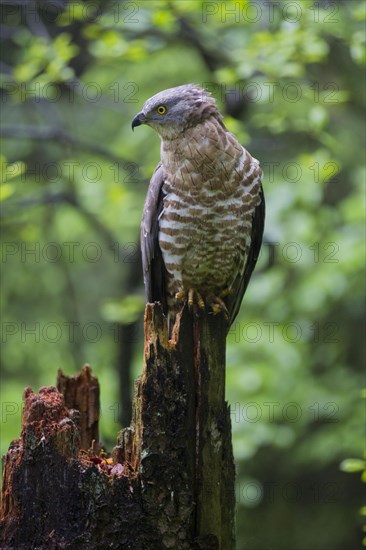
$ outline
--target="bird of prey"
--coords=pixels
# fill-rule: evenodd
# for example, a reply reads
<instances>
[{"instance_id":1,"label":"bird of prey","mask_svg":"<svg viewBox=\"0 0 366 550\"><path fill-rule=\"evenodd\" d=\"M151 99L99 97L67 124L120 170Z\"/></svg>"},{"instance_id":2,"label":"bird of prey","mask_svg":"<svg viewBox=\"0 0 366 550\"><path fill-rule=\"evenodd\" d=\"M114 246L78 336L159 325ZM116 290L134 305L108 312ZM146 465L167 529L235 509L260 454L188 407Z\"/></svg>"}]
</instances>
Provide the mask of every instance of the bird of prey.
<instances>
[{"instance_id":1,"label":"bird of prey","mask_svg":"<svg viewBox=\"0 0 366 550\"><path fill-rule=\"evenodd\" d=\"M213 97L198 85L189 84L162 91L147 100L132 122L132 129L144 123L154 129L161 138L160 160L151 179L144 207L141 229L141 244L145 290L148 302L160 301L171 325L184 302L188 301L189 308L197 311L206 307L213 313L223 312L230 328L237 314L259 254L263 234L265 205L261 182L262 171L258 162L227 129Z\"/></svg>"}]
</instances>

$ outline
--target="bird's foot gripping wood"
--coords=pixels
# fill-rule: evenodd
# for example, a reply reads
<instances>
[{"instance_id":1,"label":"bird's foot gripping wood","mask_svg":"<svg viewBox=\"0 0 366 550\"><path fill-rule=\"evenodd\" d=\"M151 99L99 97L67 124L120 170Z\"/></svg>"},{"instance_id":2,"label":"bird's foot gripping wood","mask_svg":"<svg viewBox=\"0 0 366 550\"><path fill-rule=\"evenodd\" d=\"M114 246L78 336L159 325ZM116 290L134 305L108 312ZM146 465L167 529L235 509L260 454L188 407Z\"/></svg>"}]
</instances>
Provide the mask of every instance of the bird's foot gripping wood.
<instances>
[{"instance_id":1,"label":"bird's foot gripping wood","mask_svg":"<svg viewBox=\"0 0 366 550\"><path fill-rule=\"evenodd\" d=\"M183 290L177 293L176 293L175 297L179 303L184 304L187 300L188 306L190 311L196 314L198 313L198 309L203 310L205 309L205 303L200 293L192 288L187 289L189 290Z\"/></svg>"},{"instance_id":2,"label":"bird's foot gripping wood","mask_svg":"<svg viewBox=\"0 0 366 550\"><path fill-rule=\"evenodd\" d=\"M206 306L210 309L214 315L223 312L226 320L229 320L229 312L223 298L230 294L230 289L226 288L219 295L209 294L204 300L201 294L197 290L190 288L191 289L181 291L175 294L177 301L183 304L187 301L188 303L189 310L195 314L197 314L199 310L204 310Z\"/></svg>"},{"instance_id":3,"label":"bird's foot gripping wood","mask_svg":"<svg viewBox=\"0 0 366 550\"><path fill-rule=\"evenodd\" d=\"M229 318L229 313L226 305L224 301L221 293L219 296L211 295L209 295L206 301L207 305L209 306L213 313L215 315L221 312L223 312L225 319L228 320Z\"/></svg>"}]
</instances>

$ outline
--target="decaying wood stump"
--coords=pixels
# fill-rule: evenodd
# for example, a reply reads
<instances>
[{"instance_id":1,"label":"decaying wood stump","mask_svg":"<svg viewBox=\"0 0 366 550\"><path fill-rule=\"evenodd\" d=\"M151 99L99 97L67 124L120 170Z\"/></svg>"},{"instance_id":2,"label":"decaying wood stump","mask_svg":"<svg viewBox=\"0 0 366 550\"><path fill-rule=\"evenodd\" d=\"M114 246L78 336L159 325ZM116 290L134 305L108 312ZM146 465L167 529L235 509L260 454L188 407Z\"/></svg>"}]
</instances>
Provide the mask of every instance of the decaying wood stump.
<instances>
[{"instance_id":1,"label":"decaying wood stump","mask_svg":"<svg viewBox=\"0 0 366 550\"><path fill-rule=\"evenodd\" d=\"M99 386L89 367L85 365L81 374L70 378L59 372L58 387L42 387L37 396L29 387L24 394L23 426L20 438L12 442L4 458L0 540L3 548L24 550L40 548L94 549L107 548L142 550L185 549L234 550L234 472L229 411L224 399L225 387L225 322L221 316L202 315L195 321L186 309L179 317L169 341L166 322L159 304L148 304L145 313L145 358L142 376L135 382L132 425L121 432L110 457L99 452L98 432Z\"/></svg>"},{"instance_id":2,"label":"decaying wood stump","mask_svg":"<svg viewBox=\"0 0 366 550\"><path fill-rule=\"evenodd\" d=\"M59 369L57 380L57 389L64 395L65 406L69 409L73 409L79 412L80 443L81 449L88 449L92 446L93 441L98 442L99 438L100 393L100 389L98 380L92 373L89 365L85 365L80 375L70 377L65 375Z\"/></svg>"}]
</instances>

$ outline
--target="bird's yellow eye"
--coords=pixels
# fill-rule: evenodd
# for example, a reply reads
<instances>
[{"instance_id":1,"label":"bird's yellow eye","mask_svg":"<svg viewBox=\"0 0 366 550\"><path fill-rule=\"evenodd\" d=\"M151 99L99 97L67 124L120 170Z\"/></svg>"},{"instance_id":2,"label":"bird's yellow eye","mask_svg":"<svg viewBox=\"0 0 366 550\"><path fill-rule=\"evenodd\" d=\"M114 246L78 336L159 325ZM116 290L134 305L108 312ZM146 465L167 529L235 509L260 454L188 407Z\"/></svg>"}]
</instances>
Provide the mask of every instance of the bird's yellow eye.
<instances>
[{"instance_id":1,"label":"bird's yellow eye","mask_svg":"<svg viewBox=\"0 0 366 550\"><path fill-rule=\"evenodd\" d=\"M167 110L165 106L163 105L159 105L157 108L157 113L161 115L165 114Z\"/></svg>"}]
</instances>

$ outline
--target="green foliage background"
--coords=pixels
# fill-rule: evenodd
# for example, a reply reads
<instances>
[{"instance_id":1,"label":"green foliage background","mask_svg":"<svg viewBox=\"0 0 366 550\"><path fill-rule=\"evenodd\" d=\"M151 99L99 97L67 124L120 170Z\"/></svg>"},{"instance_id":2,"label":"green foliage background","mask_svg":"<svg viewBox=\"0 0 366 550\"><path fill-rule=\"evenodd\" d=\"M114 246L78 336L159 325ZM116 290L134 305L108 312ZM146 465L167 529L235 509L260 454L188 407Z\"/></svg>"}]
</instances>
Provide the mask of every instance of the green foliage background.
<instances>
[{"instance_id":1,"label":"green foliage background","mask_svg":"<svg viewBox=\"0 0 366 550\"><path fill-rule=\"evenodd\" d=\"M228 337L227 368L227 398L232 407L234 449L237 465L237 532L239 549L330 550L358 548L361 543L361 489L358 477L341 472L338 465L348 457L361 458L364 414L361 399L364 331L362 302L364 194L364 33L365 3L361 1L232 2L164 1L67 2L62 0L18 6L5 2L1 5L4 33L2 56L2 269L2 453L19 433L22 388L54 384L57 368L74 374L86 360L90 363L102 386L102 437L110 449L119 428L118 360L125 344L117 341L117 327L134 322L134 377L141 371L143 290L137 264L139 223L148 181L159 157L159 139L146 127L131 133L130 122L147 98L162 89L189 82L205 85L216 97L225 115L225 122L263 166L267 210L265 246L239 316Z\"/></svg>"}]
</instances>

